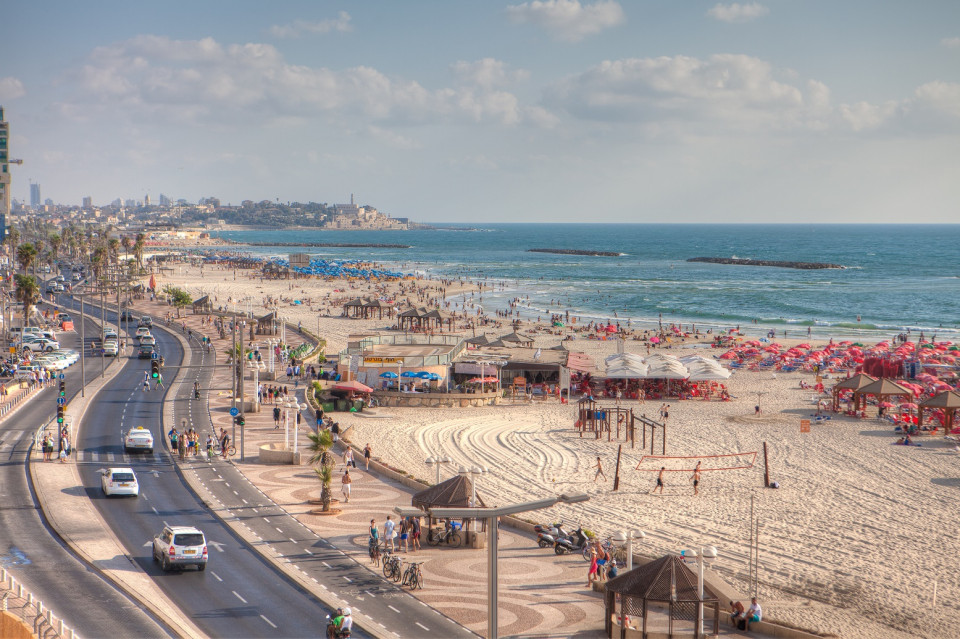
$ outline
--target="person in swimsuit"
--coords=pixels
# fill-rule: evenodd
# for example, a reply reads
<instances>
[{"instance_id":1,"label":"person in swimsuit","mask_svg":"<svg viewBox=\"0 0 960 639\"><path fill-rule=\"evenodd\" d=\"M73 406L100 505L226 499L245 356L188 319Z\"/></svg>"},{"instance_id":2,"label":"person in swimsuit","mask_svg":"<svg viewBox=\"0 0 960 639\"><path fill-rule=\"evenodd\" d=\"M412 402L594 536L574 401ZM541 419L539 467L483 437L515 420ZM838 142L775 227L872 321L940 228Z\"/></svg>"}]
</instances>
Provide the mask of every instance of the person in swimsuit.
<instances>
[{"instance_id":1,"label":"person in swimsuit","mask_svg":"<svg viewBox=\"0 0 960 639\"><path fill-rule=\"evenodd\" d=\"M606 479L605 475L602 469L601 459L599 456L596 458L597 462L595 467L596 471L594 481L595 482L597 481L598 477L603 476L604 479Z\"/></svg>"},{"instance_id":2,"label":"person in swimsuit","mask_svg":"<svg viewBox=\"0 0 960 639\"><path fill-rule=\"evenodd\" d=\"M700 482L700 475L701 471L700 468L702 462L698 461L692 475L694 494L696 497L698 494L698 486Z\"/></svg>"},{"instance_id":3,"label":"person in swimsuit","mask_svg":"<svg viewBox=\"0 0 960 639\"><path fill-rule=\"evenodd\" d=\"M658 474L655 487L651 492L654 493L659 488L661 495L663 494L664 483L665 467L662 467Z\"/></svg>"},{"instance_id":4,"label":"person in swimsuit","mask_svg":"<svg viewBox=\"0 0 960 639\"><path fill-rule=\"evenodd\" d=\"M372 451L371 447L369 443L367 443L364 448L363 453L365 461L365 469L369 471L369 465L371 458Z\"/></svg>"}]
</instances>

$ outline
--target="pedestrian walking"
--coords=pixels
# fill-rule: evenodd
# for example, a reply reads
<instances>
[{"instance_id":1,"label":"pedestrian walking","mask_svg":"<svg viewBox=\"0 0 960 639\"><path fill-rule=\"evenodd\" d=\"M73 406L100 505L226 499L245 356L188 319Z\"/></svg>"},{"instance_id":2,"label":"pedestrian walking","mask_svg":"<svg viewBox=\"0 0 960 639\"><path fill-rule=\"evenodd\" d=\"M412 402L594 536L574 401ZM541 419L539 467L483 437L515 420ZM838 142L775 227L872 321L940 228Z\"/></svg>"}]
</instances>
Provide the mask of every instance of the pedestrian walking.
<instances>
[{"instance_id":1,"label":"pedestrian walking","mask_svg":"<svg viewBox=\"0 0 960 639\"><path fill-rule=\"evenodd\" d=\"M702 461L698 461L691 477L693 484L694 491L694 495L697 496L698 494L698 488L700 481L701 465Z\"/></svg>"},{"instance_id":2,"label":"pedestrian walking","mask_svg":"<svg viewBox=\"0 0 960 639\"><path fill-rule=\"evenodd\" d=\"M653 493L659 488L661 495L663 494L664 483L664 479L666 470L665 467L662 467L659 472L657 478L655 488L650 492Z\"/></svg>"},{"instance_id":3,"label":"pedestrian walking","mask_svg":"<svg viewBox=\"0 0 960 639\"><path fill-rule=\"evenodd\" d=\"M281 409L276 405L273 409L273 416L275 424L275 430L279 429L279 425L281 414Z\"/></svg>"},{"instance_id":4,"label":"pedestrian walking","mask_svg":"<svg viewBox=\"0 0 960 639\"><path fill-rule=\"evenodd\" d=\"M371 446L368 442L365 446L363 453L365 462L365 470L369 471L369 465L371 458L372 451Z\"/></svg>"},{"instance_id":5,"label":"pedestrian walking","mask_svg":"<svg viewBox=\"0 0 960 639\"><path fill-rule=\"evenodd\" d=\"M346 469L342 478L342 493L345 499L345 502L348 503L350 498L351 490L352 479L349 473L349 469Z\"/></svg>"},{"instance_id":6,"label":"pedestrian walking","mask_svg":"<svg viewBox=\"0 0 960 639\"><path fill-rule=\"evenodd\" d=\"M158 373L157 382L157 390L166 388L164 387L162 373Z\"/></svg>"},{"instance_id":7,"label":"pedestrian walking","mask_svg":"<svg viewBox=\"0 0 960 639\"><path fill-rule=\"evenodd\" d=\"M597 469L595 474L594 481L595 483L601 475L605 480L606 478L602 468L601 458L598 456L596 459L597 464L593 467Z\"/></svg>"},{"instance_id":8,"label":"pedestrian walking","mask_svg":"<svg viewBox=\"0 0 960 639\"><path fill-rule=\"evenodd\" d=\"M395 528L396 523L392 520L390 515L388 515L384 524L384 542L390 551L393 552L395 548L394 545L394 539L396 535Z\"/></svg>"},{"instance_id":9,"label":"pedestrian walking","mask_svg":"<svg viewBox=\"0 0 960 639\"><path fill-rule=\"evenodd\" d=\"M409 522L408 518L401 518L399 525L399 532L400 546L403 552L409 552Z\"/></svg>"},{"instance_id":10,"label":"pedestrian walking","mask_svg":"<svg viewBox=\"0 0 960 639\"><path fill-rule=\"evenodd\" d=\"M419 517L411 517L412 531L412 551L415 552L420 549L421 524Z\"/></svg>"},{"instance_id":11,"label":"pedestrian walking","mask_svg":"<svg viewBox=\"0 0 960 639\"><path fill-rule=\"evenodd\" d=\"M344 454L344 462L347 467L351 466L356 469L356 464L352 447L348 446Z\"/></svg>"}]
</instances>

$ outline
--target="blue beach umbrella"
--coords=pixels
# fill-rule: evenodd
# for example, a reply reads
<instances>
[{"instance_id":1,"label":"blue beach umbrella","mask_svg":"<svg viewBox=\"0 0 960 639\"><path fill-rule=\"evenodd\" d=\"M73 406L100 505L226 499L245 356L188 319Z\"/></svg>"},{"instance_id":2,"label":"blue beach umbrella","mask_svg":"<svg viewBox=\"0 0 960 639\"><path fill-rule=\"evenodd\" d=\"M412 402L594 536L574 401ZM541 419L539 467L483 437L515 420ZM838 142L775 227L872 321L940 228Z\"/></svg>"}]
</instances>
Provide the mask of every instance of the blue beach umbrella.
<instances>
[{"instance_id":1,"label":"blue beach umbrella","mask_svg":"<svg viewBox=\"0 0 960 639\"><path fill-rule=\"evenodd\" d=\"M379 377L389 379L394 379L398 377L398 374L391 371L387 371L385 372L380 374Z\"/></svg>"}]
</instances>

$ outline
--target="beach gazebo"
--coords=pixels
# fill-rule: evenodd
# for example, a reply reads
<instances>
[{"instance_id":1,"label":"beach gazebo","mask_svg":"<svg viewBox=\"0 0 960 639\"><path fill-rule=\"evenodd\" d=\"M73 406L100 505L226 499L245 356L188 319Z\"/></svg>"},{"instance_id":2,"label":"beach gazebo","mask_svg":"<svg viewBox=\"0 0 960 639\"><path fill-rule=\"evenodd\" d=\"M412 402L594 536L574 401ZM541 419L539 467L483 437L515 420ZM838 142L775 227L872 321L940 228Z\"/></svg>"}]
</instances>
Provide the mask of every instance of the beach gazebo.
<instances>
[{"instance_id":1,"label":"beach gazebo","mask_svg":"<svg viewBox=\"0 0 960 639\"><path fill-rule=\"evenodd\" d=\"M348 317L359 318L364 315L363 311L364 303L360 298L356 298L343 304L343 316Z\"/></svg>"},{"instance_id":2,"label":"beach gazebo","mask_svg":"<svg viewBox=\"0 0 960 639\"><path fill-rule=\"evenodd\" d=\"M861 403L865 411L866 405L866 395L873 395L877 397L878 403L885 401L888 397L905 396L909 398L913 398L913 392L909 389L893 381L886 378L882 378L862 387L858 390L854 391L854 405Z\"/></svg>"},{"instance_id":3,"label":"beach gazebo","mask_svg":"<svg viewBox=\"0 0 960 639\"><path fill-rule=\"evenodd\" d=\"M208 314L212 313L212 303L208 295L205 295L192 302L192 312L195 314Z\"/></svg>"},{"instance_id":4,"label":"beach gazebo","mask_svg":"<svg viewBox=\"0 0 960 639\"><path fill-rule=\"evenodd\" d=\"M956 411L960 410L960 392L953 390L944 391L922 402L918 406L918 426L923 424L924 411L929 409L934 410L939 409L944 411L944 419L943 423L945 430L945 435L950 434L954 424Z\"/></svg>"},{"instance_id":5,"label":"beach gazebo","mask_svg":"<svg viewBox=\"0 0 960 639\"><path fill-rule=\"evenodd\" d=\"M424 307L417 308L413 307L398 313L398 328L401 330L408 330L412 331L423 327L425 317L429 312Z\"/></svg>"},{"instance_id":6,"label":"beach gazebo","mask_svg":"<svg viewBox=\"0 0 960 639\"><path fill-rule=\"evenodd\" d=\"M277 335L277 323L278 321L275 313L272 312L257 319L256 332L258 334L262 334Z\"/></svg>"},{"instance_id":7,"label":"beach gazebo","mask_svg":"<svg viewBox=\"0 0 960 639\"><path fill-rule=\"evenodd\" d=\"M516 332L511 333L500 337L498 341L499 341L506 345L524 347L531 347L534 341L533 338L522 335Z\"/></svg>"},{"instance_id":8,"label":"beach gazebo","mask_svg":"<svg viewBox=\"0 0 960 639\"><path fill-rule=\"evenodd\" d=\"M432 535L433 517L429 513L431 508L458 507L467 507L486 508L486 505L479 492L475 492L470 479L462 474L458 474L451 478L417 493L412 496L412 505L423 510L428 513L428 535ZM472 494L476 497L475 503L471 503ZM485 525L485 519L482 519Z\"/></svg>"},{"instance_id":9,"label":"beach gazebo","mask_svg":"<svg viewBox=\"0 0 960 639\"><path fill-rule=\"evenodd\" d=\"M832 389L833 401L833 409L835 412L839 411L840 399L840 395L843 390L849 390L854 392L854 410L858 410L857 402L859 399L856 395L857 391L864 387L877 381L875 377L860 373L837 383Z\"/></svg>"},{"instance_id":10,"label":"beach gazebo","mask_svg":"<svg viewBox=\"0 0 960 639\"><path fill-rule=\"evenodd\" d=\"M392 307L383 303L378 299L370 299L363 303L361 309L363 319L370 319L375 313L378 315L378 319L382 319L385 310L389 311Z\"/></svg>"},{"instance_id":11,"label":"beach gazebo","mask_svg":"<svg viewBox=\"0 0 960 639\"><path fill-rule=\"evenodd\" d=\"M699 593L697 574L684 563L683 557L676 555L667 555L623 574L607 582L605 590L605 631L610 639L614 638L614 615L622 619L641 620L642 638L654 633L671 637L688 632L696 639L706 634L716 636L719 632L720 601L718 595L705 583L702 599ZM702 601L708 625L712 621L712 633L705 633L701 625L699 606ZM621 639L625 639L627 635L627 624L621 622L619 635ZM619 598L619 614L616 606Z\"/></svg>"}]
</instances>

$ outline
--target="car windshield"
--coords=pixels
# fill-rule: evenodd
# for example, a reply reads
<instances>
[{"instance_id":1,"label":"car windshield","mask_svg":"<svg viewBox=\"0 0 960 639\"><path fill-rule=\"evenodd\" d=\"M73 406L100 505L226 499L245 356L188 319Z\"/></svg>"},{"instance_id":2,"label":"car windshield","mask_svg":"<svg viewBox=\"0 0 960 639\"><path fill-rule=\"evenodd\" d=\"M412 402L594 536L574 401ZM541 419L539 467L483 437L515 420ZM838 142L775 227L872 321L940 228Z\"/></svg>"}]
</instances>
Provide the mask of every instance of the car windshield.
<instances>
[{"instance_id":1,"label":"car windshield","mask_svg":"<svg viewBox=\"0 0 960 639\"><path fill-rule=\"evenodd\" d=\"M134 481L134 475L131 473L115 473L111 475L114 482L130 482Z\"/></svg>"},{"instance_id":2,"label":"car windshield","mask_svg":"<svg viewBox=\"0 0 960 639\"><path fill-rule=\"evenodd\" d=\"M179 546L198 546L203 545L204 541L203 535L199 533L180 533L175 535L174 540L174 545Z\"/></svg>"}]
</instances>

